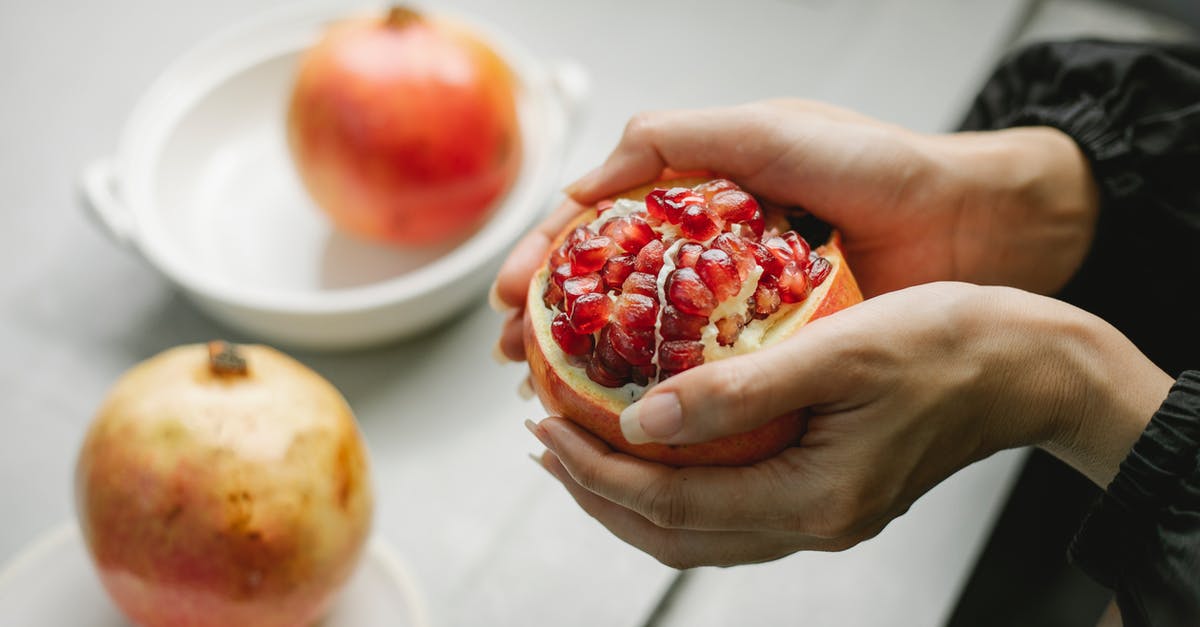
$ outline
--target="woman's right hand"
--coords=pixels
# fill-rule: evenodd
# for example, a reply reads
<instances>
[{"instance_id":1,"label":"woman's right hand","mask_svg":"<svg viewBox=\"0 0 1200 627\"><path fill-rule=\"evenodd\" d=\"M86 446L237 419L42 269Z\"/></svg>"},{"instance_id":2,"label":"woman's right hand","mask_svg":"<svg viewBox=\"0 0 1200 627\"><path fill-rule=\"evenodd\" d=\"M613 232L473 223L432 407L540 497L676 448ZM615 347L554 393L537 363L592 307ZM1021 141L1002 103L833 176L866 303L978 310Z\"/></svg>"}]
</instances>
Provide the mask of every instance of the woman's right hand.
<instances>
[{"instance_id":1,"label":"woman's right hand","mask_svg":"<svg viewBox=\"0 0 1200 627\"><path fill-rule=\"evenodd\" d=\"M659 177L664 169L717 171L768 203L802 207L840 230L847 258L866 296L937 280L1009 285L1040 293L1056 292L1076 272L1091 244L1097 210L1096 191L1085 159L1069 137L1051 128L1021 128L995 132L924 135L828 105L804 100L775 100L724 108L646 113L631 119L618 146L603 164L568 188L568 201L517 245L501 268L493 292L494 306L515 308L502 333L500 349L510 359L523 359L520 320L530 277L544 261L551 239L584 206Z\"/></svg>"},{"instance_id":2,"label":"woman's right hand","mask_svg":"<svg viewBox=\"0 0 1200 627\"><path fill-rule=\"evenodd\" d=\"M1101 319L1057 300L1010 288L939 282L894 291L809 323L787 339L763 349L691 368L658 384L621 414L621 427L627 441L684 445L749 431L787 412L806 411L808 428L799 444L752 466L672 468L619 453L566 418L551 417L529 427L549 450L541 460L586 511L624 540L673 566L728 565L774 559L799 550L842 550L873 536L929 489L965 465L1003 449L1026 445L1041 445L1102 486L1107 485L1174 383L1121 333Z\"/></svg>"}]
</instances>

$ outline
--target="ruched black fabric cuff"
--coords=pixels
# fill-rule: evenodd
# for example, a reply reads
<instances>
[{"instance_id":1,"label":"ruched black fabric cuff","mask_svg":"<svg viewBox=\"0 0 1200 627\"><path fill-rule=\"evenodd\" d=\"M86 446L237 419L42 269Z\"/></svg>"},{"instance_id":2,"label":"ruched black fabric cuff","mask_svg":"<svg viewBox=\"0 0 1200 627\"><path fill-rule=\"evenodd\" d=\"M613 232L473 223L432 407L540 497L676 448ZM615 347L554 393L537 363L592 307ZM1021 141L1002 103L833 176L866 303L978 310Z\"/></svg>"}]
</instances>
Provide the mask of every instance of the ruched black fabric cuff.
<instances>
[{"instance_id":1,"label":"ruched black fabric cuff","mask_svg":"<svg viewBox=\"0 0 1200 627\"><path fill-rule=\"evenodd\" d=\"M1120 467L1119 472L1084 522L1069 550L1070 559L1090 576L1109 588L1117 588L1123 575L1131 571L1130 563L1146 557L1148 551L1159 554L1160 526L1174 514L1170 511L1181 497L1190 496L1189 484L1194 484L1200 463L1200 371L1191 370L1183 372Z\"/></svg>"}]
</instances>

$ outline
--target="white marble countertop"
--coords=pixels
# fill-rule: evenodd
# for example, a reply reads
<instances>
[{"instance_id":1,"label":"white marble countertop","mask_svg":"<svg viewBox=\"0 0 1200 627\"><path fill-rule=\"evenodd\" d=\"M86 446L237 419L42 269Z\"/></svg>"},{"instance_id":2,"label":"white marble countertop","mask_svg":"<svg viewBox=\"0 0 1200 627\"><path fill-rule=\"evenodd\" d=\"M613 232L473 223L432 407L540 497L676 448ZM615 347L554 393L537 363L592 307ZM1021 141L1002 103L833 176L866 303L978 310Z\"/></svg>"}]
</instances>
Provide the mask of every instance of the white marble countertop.
<instances>
[{"instance_id":1,"label":"white marble countertop","mask_svg":"<svg viewBox=\"0 0 1200 627\"><path fill-rule=\"evenodd\" d=\"M465 314L419 339L369 351L341 354L293 353L341 388L359 417L371 451L378 506L376 529L408 563L435 625L714 625L745 624L934 625L944 621L996 515L1021 458L1019 451L993 457L942 483L877 538L845 553L796 555L770 564L724 570L697 569L682 576L615 539L577 508L561 487L526 458L538 448L521 421L542 416L540 407L515 395L524 368L497 365L488 357L500 322L481 296ZM112 153L121 124L140 93L168 61L214 30L278 1L264 0L57 2L0 6L0 192L0 554L0 561L10 558L45 530L71 517L71 472L84 427L110 384L131 364L173 345L221 337L247 339L209 320L130 252L112 246L81 214L74 197L75 178L86 161ZM950 129L1016 29L1026 4L1023 0L833 1L813 0L697 1L684 12L665 3L616 0L608 3L445 1L444 5L508 29L545 58L573 58L589 69L594 91L562 182L595 165L614 144L628 115L642 109L730 103L771 96L796 95L825 99L921 130ZM682 29L729 45L680 48L665 34Z\"/></svg>"}]
</instances>

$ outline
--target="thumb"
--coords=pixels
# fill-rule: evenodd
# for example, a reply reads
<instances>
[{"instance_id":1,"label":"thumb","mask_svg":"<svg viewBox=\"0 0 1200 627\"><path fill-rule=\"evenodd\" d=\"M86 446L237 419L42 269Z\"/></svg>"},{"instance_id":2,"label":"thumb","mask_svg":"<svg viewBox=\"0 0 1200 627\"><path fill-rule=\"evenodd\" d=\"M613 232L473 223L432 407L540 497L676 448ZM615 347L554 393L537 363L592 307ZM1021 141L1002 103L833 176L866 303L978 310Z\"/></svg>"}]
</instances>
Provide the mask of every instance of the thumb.
<instances>
[{"instance_id":1,"label":"thumb","mask_svg":"<svg viewBox=\"0 0 1200 627\"><path fill-rule=\"evenodd\" d=\"M629 442L636 444L654 441L667 444L691 444L751 430L781 415L810 406L835 400L828 362L831 358L828 348L819 350L815 325L781 343L759 351L702 365L674 376L652 388L643 398L627 407L620 415L621 432Z\"/></svg>"}]
</instances>

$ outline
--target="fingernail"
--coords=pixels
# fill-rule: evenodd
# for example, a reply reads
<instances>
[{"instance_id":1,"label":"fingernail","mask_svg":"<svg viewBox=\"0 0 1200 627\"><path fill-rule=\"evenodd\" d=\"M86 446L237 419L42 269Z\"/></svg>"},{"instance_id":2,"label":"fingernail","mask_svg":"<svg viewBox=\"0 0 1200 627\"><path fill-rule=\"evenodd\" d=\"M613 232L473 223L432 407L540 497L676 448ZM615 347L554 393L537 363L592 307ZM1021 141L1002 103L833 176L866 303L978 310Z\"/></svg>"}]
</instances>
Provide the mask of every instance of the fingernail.
<instances>
[{"instance_id":1,"label":"fingernail","mask_svg":"<svg viewBox=\"0 0 1200 627\"><path fill-rule=\"evenodd\" d=\"M488 297L488 303L491 309L492 309L498 313L507 313L515 308L502 301L498 293L498 283L494 281L489 288Z\"/></svg>"},{"instance_id":2,"label":"fingernail","mask_svg":"<svg viewBox=\"0 0 1200 627\"><path fill-rule=\"evenodd\" d=\"M548 432L539 425L531 420L526 419L524 423L526 428L548 449L552 451L554 450L553 442L550 437Z\"/></svg>"},{"instance_id":3,"label":"fingernail","mask_svg":"<svg viewBox=\"0 0 1200 627\"><path fill-rule=\"evenodd\" d=\"M672 393L662 393L649 396L628 406L620 415L620 421L622 432L626 440L633 444L640 444L668 438L678 432L683 426L682 408L677 396Z\"/></svg>"},{"instance_id":4,"label":"fingernail","mask_svg":"<svg viewBox=\"0 0 1200 627\"><path fill-rule=\"evenodd\" d=\"M527 376L518 387L517 392L520 398L527 401L532 399L535 394L530 380Z\"/></svg>"},{"instance_id":5,"label":"fingernail","mask_svg":"<svg viewBox=\"0 0 1200 627\"><path fill-rule=\"evenodd\" d=\"M498 342L493 348L492 353L492 358L497 364L504 365L512 362L503 352Z\"/></svg>"}]
</instances>

